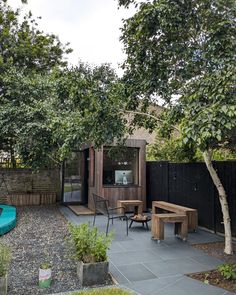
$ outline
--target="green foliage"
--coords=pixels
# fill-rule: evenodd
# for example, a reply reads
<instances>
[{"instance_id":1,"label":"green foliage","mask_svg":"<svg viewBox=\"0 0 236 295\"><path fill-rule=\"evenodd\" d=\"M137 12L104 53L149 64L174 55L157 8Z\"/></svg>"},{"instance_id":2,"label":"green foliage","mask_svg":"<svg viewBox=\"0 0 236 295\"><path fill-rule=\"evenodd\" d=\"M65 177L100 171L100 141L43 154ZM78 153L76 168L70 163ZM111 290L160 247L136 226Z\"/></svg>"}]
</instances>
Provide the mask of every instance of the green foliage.
<instances>
[{"instance_id":1,"label":"green foliage","mask_svg":"<svg viewBox=\"0 0 236 295\"><path fill-rule=\"evenodd\" d=\"M168 138L170 139L163 138L157 135L154 143L147 146L147 160L150 161L155 161L153 160L159 161L182 162L190 162L203 161L202 153L199 149L194 146L190 147L188 145L184 145L181 138ZM228 149L223 148L213 149L212 160L217 161L236 160L236 153Z\"/></svg>"},{"instance_id":2,"label":"green foliage","mask_svg":"<svg viewBox=\"0 0 236 295\"><path fill-rule=\"evenodd\" d=\"M1 29L0 42L1 46L0 55L0 69L3 70L12 66L14 66L25 71L48 71L53 67L59 65L65 67L66 63L63 59L64 54L71 52L71 50L62 44L56 36L52 34L46 34L39 30L37 22L32 16L31 12L23 16L23 21L20 20L20 10L15 10L8 6L8 1L0 1L0 17Z\"/></svg>"},{"instance_id":3,"label":"green foliage","mask_svg":"<svg viewBox=\"0 0 236 295\"><path fill-rule=\"evenodd\" d=\"M191 149L197 149L201 151L215 185L222 199L227 202L226 194L220 190L220 180L211 163L212 150L220 148L232 148L232 142L236 143L236 98L235 94L236 76L236 11L235 0L224 1L220 0L151 0L147 1L137 0L119 0L120 5L128 6L134 2L137 6L137 12L130 18L124 21L121 38L127 57L123 66L125 70L124 82L127 86L130 101L129 106L137 107L137 101L142 101L142 106L144 98L151 104L155 98L164 100L166 108L156 122L161 123L161 133L167 137L171 134L174 125L178 127L182 143ZM232 254L230 222L228 207L221 205L226 233L225 253Z\"/></svg>"},{"instance_id":4,"label":"green foliage","mask_svg":"<svg viewBox=\"0 0 236 295\"><path fill-rule=\"evenodd\" d=\"M31 72L30 74L14 67L5 71L1 78L4 87L0 97L0 149L11 152L14 156L19 154L25 165L35 168L42 166L49 166L53 164L60 164L72 151L81 149L84 143L92 142L96 147L106 144L112 143L115 137L118 142L126 132L125 119L120 113L123 102L121 92L122 87L113 70L107 65L92 68L82 63L75 68L62 70L57 68L48 73Z\"/></svg>"},{"instance_id":5,"label":"green foliage","mask_svg":"<svg viewBox=\"0 0 236 295\"><path fill-rule=\"evenodd\" d=\"M191 147L196 146L202 151L227 144L235 134L236 122L235 84L236 76L235 66L236 44L236 28L235 24L236 14L235 1L208 0L180 1L169 0L151 1L120 0L118 4L126 6L135 2L138 8L134 16L125 21L122 30L122 38L127 58L123 66L125 70L124 80L126 84L131 102L130 106L137 107L138 97L144 97L151 102L157 97L163 99L166 104L166 110L161 114L162 123L162 133L168 136L174 125L178 125L180 130L183 143Z\"/></svg>"},{"instance_id":6,"label":"green foliage","mask_svg":"<svg viewBox=\"0 0 236 295\"><path fill-rule=\"evenodd\" d=\"M50 269L51 267L50 259L49 254L50 253L45 252L43 257L43 261L40 265L40 269Z\"/></svg>"},{"instance_id":7,"label":"green foliage","mask_svg":"<svg viewBox=\"0 0 236 295\"><path fill-rule=\"evenodd\" d=\"M96 289L85 291L84 291L73 293L73 295L132 295L133 293L127 291L119 288L98 288L100 289Z\"/></svg>"},{"instance_id":8,"label":"green foliage","mask_svg":"<svg viewBox=\"0 0 236 295\"><path fill-rule=\"evenodd\" d=\"M8 246L4 245L5 244L0 243L0 277L1 277L5 276L8 270L9 265L11 260L11 252Z\"/></svg>"},{"instance_id":9,"label":"green foliage","mask_svg":"<svg viewBox=\"0 0 236 295\"><path fill-rule=\"evenodd\" d=\"M38 29L37 23L30 12L23 16L22 22L20 19L20 10L15 10L8 6L8 1L0 1L0 25L1 29L0 40L0 116L0 149L10 154L12 161L12 167L16 164L15 157L19 154L18 145L20 146L22 127L32 120L31 126L33 129L34 119L42 117L40 113L41 108L38 104L44 100L48 100L51 93L48 83L47 77L51 72L52 68L56 66L63 67L67 64L64 59L64 55L72 51L62 44L55 35L45 34ZM45 126L38 131L39 138L47 142L47 131ZM37 130L36 125L33 130ZM21 1L25 3L28 1Z\"/></svg>"},{"instance_id":10,"label":"green foliage","mask_svg":"<svg viewBox=\"0 0 236 295\"><path fill-rule=\"evenodd\" d=\"M191 149L184 145L182 143L181 139L172 139L174 138L167 139L156 136L155 143L147 146L147 160L151 161L154 160L161 161L182 162L193 162L197 160L196 151L195 149Z\"/></svg>"},{"instance_id":11,"label":"green foliage","mask_svg":"<svg viewBox=\"0 0 236 295\"><path fill-rule=\"evenodd\" d=\"M223 264L219 266L218 269L221 274L224 278L228 280L232 280L236 278L236 264Z\"/></svg>"},{"instance_id":12,"label":"green foliage","mask_svg":"<svg viewBox=\"0 0 236 295\"><path fill-rule=\"evenodd\" d=\"M108 236L102 233L99 233L97 227L90 227L89 222L84 224L77 225L69 224L69 230L71 238L70 240L70 244L75 251L75 259L86 263L107 261L107 251L111 243L112 239L112 234L108 234Z\"/></svg>"}]
</instances>

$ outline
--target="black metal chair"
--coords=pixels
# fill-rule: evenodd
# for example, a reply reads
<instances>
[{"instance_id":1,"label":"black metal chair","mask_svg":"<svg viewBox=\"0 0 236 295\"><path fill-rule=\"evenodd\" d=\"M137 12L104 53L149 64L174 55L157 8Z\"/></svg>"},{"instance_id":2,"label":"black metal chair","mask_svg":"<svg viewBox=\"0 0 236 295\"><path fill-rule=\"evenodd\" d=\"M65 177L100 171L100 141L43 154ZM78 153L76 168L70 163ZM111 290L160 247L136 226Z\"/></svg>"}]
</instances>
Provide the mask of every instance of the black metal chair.
<instances>
[{"instance_id":1,"label":"black metal chair","mask_svg":"<svg viewBox=\"0 0 236 295\"><path fill-rule=\"evenodd\" d=\"M109 208L108 204L108 200L95 194L93 194L94 208L94 216L93 225L94 227L97 213L100 213L106 216L107 216L108 220L107 221L106 234L107 236L108 232L110 220L112 220L112 225L114 219L124 219L126 220L126 224L127 236L128 234L128 218L125 214L125 213L120 214L116 212L116 211L120 209L124 209L124 207L119 207Z\"/></svg>"}]
</instances>

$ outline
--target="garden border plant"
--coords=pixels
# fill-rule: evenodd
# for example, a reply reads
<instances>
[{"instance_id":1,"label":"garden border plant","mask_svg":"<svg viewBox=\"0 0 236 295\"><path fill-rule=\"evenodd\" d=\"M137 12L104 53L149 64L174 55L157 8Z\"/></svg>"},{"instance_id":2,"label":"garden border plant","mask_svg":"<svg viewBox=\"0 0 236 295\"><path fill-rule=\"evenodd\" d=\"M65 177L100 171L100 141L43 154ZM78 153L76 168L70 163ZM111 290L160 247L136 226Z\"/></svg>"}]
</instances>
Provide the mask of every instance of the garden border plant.
<instances>
[{"instance_id":1,"label":"garden border plant","mask_svg":"<svg viewBox=\"0 0 236 295\"><path fill-rule=\"evenodd\" d=\"M82 223L84 224L77 225L69 224L69 229L70 237L68 240L70 249L73 251L73 257L77 262L77 273L80 283L85 286L100 285L105 284L109 277L108 273L109 267L107 252L112 241L113 234L111 233L106 236L105 233L100 233L96 227L90 227L90 223Z\"/></svg>"},{"instance_id":2,"label":"garden border plant","mask_svg":"<svg viewBox=\"0 0 236 295\"><path fill-rule=\"evenodd\" d=\"M2 295L7 294L7 277L8 269L11 261L12 255L11 257L11 252L10 248L6 245L2 243L0 243L0 294Z\"/></svg>"}]
</instances>

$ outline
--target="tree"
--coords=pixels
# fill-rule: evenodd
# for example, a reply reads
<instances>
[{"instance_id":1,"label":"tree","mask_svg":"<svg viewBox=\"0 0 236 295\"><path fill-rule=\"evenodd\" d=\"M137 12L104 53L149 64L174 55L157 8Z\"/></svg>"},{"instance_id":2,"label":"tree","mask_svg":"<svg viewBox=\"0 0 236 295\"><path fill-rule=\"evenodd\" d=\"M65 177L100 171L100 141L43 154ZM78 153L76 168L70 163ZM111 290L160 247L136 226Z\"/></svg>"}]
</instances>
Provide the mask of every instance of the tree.
<instances>
[{"instance_id":1,"label":"tree","mask_svg":"<svg viewBox=\"0 0 236 295\"><path fill-rule=\"evenodd\" d=\"M126 83L130 100L137 104L137 98L143 97L147 100L154 97L162 98L166 103L166 110L162 114L159 122L163 122L164 129L170 131L171 127L178 126L184 143L190 147L197 147L202 151L205 163L219 194L219 199L222 209L225 234L225 253L233 254L230 219L226 193L218 175L212 164L212 150L233 141L236 124L235 70L236 38L236 12L235 1L231 0L224 1L220 0L152 0L148 1L120 0L119 4L127 7L132 3L138 7L135 15L124 22L121 39L123 43L127 57L123 66L126 70L124 79Z\"/></svg>"},{"instance_id":2,"label":"tree","mask_svg":"<svg viewBox=\"0 0 236 295\"><path fill-rule=\"evenodd\" d=\"M95 67L91 67L85 64L81 63L76 67L68 69L63 56L71 51L53 35L46 35L37 29L37 25L31 14L25 16L23 22L19 22L19 11L11 10L6 1L0 3L0 27L2 31L0 38L0 69L1 73L0 80L0 148L11 153L13 166L16 162L13 157L18 154L25 164L35 168L42 166L47 166L52 162L59 164L75 150L79 150L83 144L92 143L96 148L106 143L111 143L115 137L118 141L126 131L125 120L119 112L123 104L122 85L115 73L108 64Z\"/></svg>"},{"instance_id":3,"label":"tree","mask_svg":"<svg viewBox=\"0 0 236 295\"><path fill-rule=\"evenodd\" d=\"M43 78L39 76L49 73L54 66L63 67L67 64L63 56L71 51L67 46L62 45L58 38L54 35L45 34L37 28L36 20L34 20L31 13L25 15L23 21L19 21L19 10L13 10L7 3L7 1L1 1L0 4L0 110L0 149L10 153L12 165L16 165L15 157L16 151L14 150L18 139L19 127L24 120L24 110L20 108L21 103L23 106L29 99L31 92L36 92L36 83L30 76L34 77L38 72L38 76L41 82ZM22 86L27 84L29 87L28 89ZM11 88L11 86L16 86L16 88Z\"/></svg>"},{"instance_id":4,"label":"tree","mask_svg":"<svg viewBox=\"0 0 236 295\"><path fill-rule=\"evenodd\" d=\"M2 127L1 133L5 140L10 136L10 139L14 138L16 140L11 145L26 165L36 168L43 166L47 166L51 163L55 163L59 165L74 151L82 148L84 144L93 144L96 148L106 143L112 143L115 137L118 140L122 138L126 131L125 120L119 113L122 103L120 92L120 82L113 70L107 65L92 68L87 65L81 63L75 68L61 70L57 68L50 73L44 75L37 73L27 75L13 68L7 71L3 77L5 91L0 108L0 123ZM11 97L15 97L14 101Z\"/></svg>"}]
</instances>

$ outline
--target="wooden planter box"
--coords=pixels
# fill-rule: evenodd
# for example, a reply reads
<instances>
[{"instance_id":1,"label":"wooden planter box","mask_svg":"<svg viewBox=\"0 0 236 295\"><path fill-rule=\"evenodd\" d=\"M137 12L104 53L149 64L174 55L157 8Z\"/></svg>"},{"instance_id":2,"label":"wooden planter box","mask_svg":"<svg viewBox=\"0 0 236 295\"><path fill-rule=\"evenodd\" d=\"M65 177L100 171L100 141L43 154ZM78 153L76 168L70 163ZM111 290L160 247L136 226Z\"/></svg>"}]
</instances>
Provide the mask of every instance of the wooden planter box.
<instances>
[{"instance_id":1,"label":"wooden planter box","mask_svg":"<svg viewBox=\"0 0 236 295\"><path fill-rule=\"evenodd\" d=\"M8 202L8 204L16 206L38 205L43 205L52 204L56 203L56 193L52 192L46 192L44 193L15 193L9 194L7 198Z\"/></svg>"},{"instance_id":2,"label":"wooden planter box","mask_svg":"<svg viewBox=\"0 0 236 295\"><path fill-rule=\"evenodd\" d=\"M104 261L106 262L88 263L84 263L80 260L77 265L77 275L82 286L88 286L99 285L104 284L108 277L109 263L110 262Z\"/></svg>"}]
</instances>

